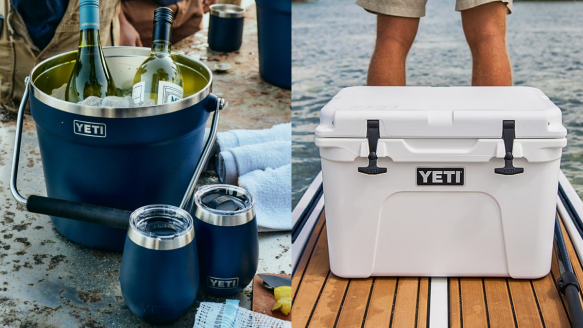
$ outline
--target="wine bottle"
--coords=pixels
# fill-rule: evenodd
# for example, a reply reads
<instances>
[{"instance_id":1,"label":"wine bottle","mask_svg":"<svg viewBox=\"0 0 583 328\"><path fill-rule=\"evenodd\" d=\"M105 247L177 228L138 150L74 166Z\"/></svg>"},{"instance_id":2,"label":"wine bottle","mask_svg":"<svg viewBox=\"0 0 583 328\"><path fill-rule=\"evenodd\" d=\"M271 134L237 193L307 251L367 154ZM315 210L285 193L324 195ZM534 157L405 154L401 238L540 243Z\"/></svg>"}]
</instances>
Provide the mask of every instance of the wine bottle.
<instances>
[{"instance_id":1,"label":"wine bottle","mask_svg":"<svg viewBox=\"0 0 583 328\"><path fill-rule=\"evenodd\" d=\"M151 53L149 57L143 62L135 74L132 92L132 97L136 104L146 104L148 99L152 99L155 104L163 104L173 102L182 99L183 95L183 79L178 65L172 60L171 53L171 41L173 17L173 12L170 8L160 7L155 10L154 17L154 23Z\"/></svg>"},{"instance_id":2,"label":"wine bottle","mask_svg":"<svg viewBox=\"0 0 583 328\"><path fill-rule=\"evenodd\" d=\"M79 102L90 96L94 96L102 98L116 95L116 88L105 61L100 42L99 23L99 0L79 0L80 16L80 39L76 63L68 83L65 99L71 102Z\"/></svg>"}]
</instances>

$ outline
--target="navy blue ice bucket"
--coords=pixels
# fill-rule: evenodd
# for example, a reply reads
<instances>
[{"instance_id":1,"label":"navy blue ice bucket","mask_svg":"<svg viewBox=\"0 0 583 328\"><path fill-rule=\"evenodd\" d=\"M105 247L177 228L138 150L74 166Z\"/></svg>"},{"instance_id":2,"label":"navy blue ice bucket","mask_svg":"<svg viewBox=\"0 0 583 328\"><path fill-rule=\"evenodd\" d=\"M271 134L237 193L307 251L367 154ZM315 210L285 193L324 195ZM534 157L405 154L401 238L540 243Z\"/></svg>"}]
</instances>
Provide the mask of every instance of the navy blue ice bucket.
<instances>
[{"instance_id":1,"label":"navy blue ice bucket","mask_svg":"<svg viewBox=\"0 0 583 328\"><path fill-rule=\"evenodd\" d=\"M212 74L204 64L185 56L173 55L183 74L185 81L185 98L172 103L149 107L123 108L89 107L50 97L53 88L66 84L76 57L76 50L50 58L36 66L31 72L30 95L30 108L37 127L41 155L48 196L54 198L98 205L133 211L137 208L150 204L163 204L178 205L184 193L201 154L205 128L209 113L215 109L217 98L211 94ZM56 217L50 217L57 230L70 240L89 247L121 251L126 237L126 230ZM103 51L117 86L123 89L131 89L136 69L150 53L150 49L130 47L105 47ZM203 85L193 85L194 81L204 81Z\"/></svg>"},{"instance_id":2,"label":"navy blue ice bucket","mask_svg":"<svg viewBox=\"0 0 583 328\"><path fill-rule=\"evenodd\" d=\"M193 221L189 213L177 207L166 205L149 205L141 208L132 213L124 249L120 273L120 283L123 297L126 304L132 312L145 321L156 324L161 324L173 322L185 314L194 303L198 292L199 282L199 270Z\"/></svg>"},{"instance_id":3,"label":"navy blue ice bucket","mask_svg":"<svg viewBox=\"0 0 583 328\"><path fill-rule=\"evenodd\" d=\"M202 187L194 194L193 214L194 226L197 236L196 240L199 253L200 275L200 288L209 294L219 296L231 295L244 289L252 280L257 270L259 253L257 222L253 207L254 202L251 194L242 188L229 185L212 185Z\"/></svg>"},{"instance_id":4,"label":"navy blue ice bucket","mask_svg":"<svg viewBox=\"0 0 583 328\"><path fill-rule=\"evenodd\" d=\"M236 51L241 47L243 34L244 20L244 14L245 10L239 6L227 4L217 4L210 6L210 10L208 34L208 43L210 48L215 51L226 52Z\"/></svg>"}]
</instances>

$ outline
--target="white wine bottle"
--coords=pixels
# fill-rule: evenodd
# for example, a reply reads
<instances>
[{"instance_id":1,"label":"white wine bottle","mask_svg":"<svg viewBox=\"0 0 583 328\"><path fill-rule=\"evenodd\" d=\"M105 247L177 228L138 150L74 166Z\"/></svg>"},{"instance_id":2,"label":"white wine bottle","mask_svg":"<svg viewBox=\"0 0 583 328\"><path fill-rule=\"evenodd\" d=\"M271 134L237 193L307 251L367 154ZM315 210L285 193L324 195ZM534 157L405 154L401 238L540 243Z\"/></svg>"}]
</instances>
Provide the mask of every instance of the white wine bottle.
<instances>
[{"instance_id":1,"label":"white wine bottle","mask_svg":"<svg viewBox=\"0 0 583 328\"><path fill-rule=\"evenodd\" d=\"M100 43L99 22L99 0L79 0L80 14L80 38L77 59L72 73L67 86L67 90L65 94L65 100L72 102L78 102L83 100L90 96L95 96L101 98L116 95L116 88L105 61Z\"/></svg>"},{"instance_id":2,"label":"white wine bottle","mask_svg":"<svg viewBox=\"0 0 583 328\"><path fill-rule=\"evenodd\" d=\"M155 104L163 104L173 102L183 98L183 81L179 67L171 58L171 39L172 31L173 13L171 9L164 7L160 7L155 10L154 19L153 38L150 56L141 64L135 75L132 96L136 104L147 104L149 99L153 100Z\"/></svg>"}]
</instances>

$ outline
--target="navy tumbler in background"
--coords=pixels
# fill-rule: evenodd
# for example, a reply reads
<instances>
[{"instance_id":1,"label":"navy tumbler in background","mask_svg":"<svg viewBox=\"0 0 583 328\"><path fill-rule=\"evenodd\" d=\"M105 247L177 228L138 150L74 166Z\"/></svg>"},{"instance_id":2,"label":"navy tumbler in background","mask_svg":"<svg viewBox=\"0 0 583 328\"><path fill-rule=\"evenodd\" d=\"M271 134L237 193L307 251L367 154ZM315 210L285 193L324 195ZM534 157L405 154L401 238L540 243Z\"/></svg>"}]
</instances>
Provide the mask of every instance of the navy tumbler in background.
<instances>
[{"instance_id":1,"label":"navy tumbler in background","mask_svg":"<svg viewBox=\"0 0 583 328\"><path fill-rule=\"evenodd\" d=\"M124 300L132 312L142 319L150 323L158 324L169 323L176 320L186 313L194 303L198 292L199 280L199 272L195 234L192 217L185 211L177 207L166 205L150 205L138 209L132 213L123 253L120 276L121 289Z\"/></svg>"},{"instance_id":2,"label":"navy tumbler in background","mask_svg":"<svg viewBox=\"0 0 583 328\"><path fill-rule=\"evenodd\" d=\"M226 296L239 292L251 282L257 270L259 252L257 223L253 207L253 198L250 193L241 188L229 185L212 185L202 187L195 193L193 206L194 226L197 236L196 240L199 252L200 274L200 283L201 289L210 294L218 296Z\"/></svg>"},{"instance_id":3,"label":"navy tumbler in background","mask_svg":"<svg viewBox=\"0 0 583 328\"><path fill-rule=\"evenodd\" d=\"M291 74L291 0L256 0L257 11L259 62L260 75L266 81L272 84L283 88L290 89L292 81Z\"/></svg>"},{"instance_id":4,"label":"navy tumbler in background","mask_svg":"<svg viewBox=\"0 0 583 328\"><path fill-rule=\"evenodd\" d=\"M244 21L244 15L245 9L239 6L227 4L217 4L210 6L210 10L208 34L208 40L209 46L213 51L227 52L236 51L241 47L242 41Z\"/></svg>"}]
</instances>

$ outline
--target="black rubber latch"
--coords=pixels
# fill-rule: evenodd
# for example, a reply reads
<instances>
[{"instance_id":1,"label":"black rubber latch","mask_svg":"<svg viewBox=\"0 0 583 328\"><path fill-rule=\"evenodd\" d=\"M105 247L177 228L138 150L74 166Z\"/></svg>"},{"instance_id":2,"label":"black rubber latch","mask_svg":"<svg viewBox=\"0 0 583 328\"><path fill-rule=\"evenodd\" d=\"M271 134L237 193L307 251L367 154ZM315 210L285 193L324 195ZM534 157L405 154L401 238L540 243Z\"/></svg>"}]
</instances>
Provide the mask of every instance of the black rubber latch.
<instances>
[{"instance_id":1,"label":"black rubber latch","mask_svg":"<svg viewBox=\"0 0 583 328\"><path fill-rule=\"evenodd\" d=\"M495 173L505 175L512 175L519 174L524 172L523 168L514 167L513 162L514 157L512 153L513 151L513 144L515 137L515 120L503 120L503 128L502 139L504 140L505 150L505 158L504 156L505 163L505 167L501 168L495 168Z\"/></svg>"},{"instance_id":2,"label":"black rubber latch","mask_svg":"<svg viewBox=\"0 0 583 328\"><path fill-rule=\"evenodd\" d=\"M377 149L378 141L380 138L379 120L367 120L367 136L369 149L369 153L368 157L369 161L368 167L358 167L358 172L370 175L382 174L387 172L387 168L377 167L377 161L378 157L376 153Z\"/></svg>"},{"instance_id":3,"label":"black rubber latch","mask_svg":"<svg viewBox=\"0 0 583 328\"><path fill-rule=\"evenodd\" d=\"M557 287L560 292L564 294L565 293L565 289L570 285L574 285L577 289L577 290L581 290L576 276L573 272L565 271L557 281Z\"/></svg>"}]
</instances>

